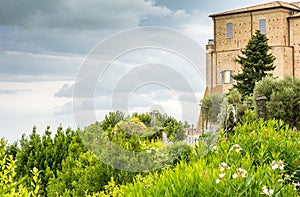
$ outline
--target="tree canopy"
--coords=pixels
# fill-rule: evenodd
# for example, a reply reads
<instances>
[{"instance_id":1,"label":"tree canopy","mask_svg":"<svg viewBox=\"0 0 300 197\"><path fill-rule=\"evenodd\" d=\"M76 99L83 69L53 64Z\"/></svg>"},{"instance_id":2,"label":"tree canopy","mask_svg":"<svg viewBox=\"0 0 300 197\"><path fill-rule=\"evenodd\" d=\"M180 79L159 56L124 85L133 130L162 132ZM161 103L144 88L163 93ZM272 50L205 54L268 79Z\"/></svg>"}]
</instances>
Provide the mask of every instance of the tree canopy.
<instances>
[{"instance_id":1,"label":"tree canopy","mask_svg":"<svg viewBox=\"0 0 300 197\"><path fill-rule=\"evenodd\" d=\"M241 66L241 72L237 74L232 76L235 81L236 79L236 84L234 84L234 88L237 88L240 93L244 96L249 96L253 91L256 82L259 81L267 75L271 75L270 71L272 71L276 68L273 64L275 57L268 51L272 48L268 44L268 38L263 34L259 32L261 31L256 31L256 32L249 41L245 48L241 51L242 55L239 55L236 60Z\"/></svg>"}]
</instances>

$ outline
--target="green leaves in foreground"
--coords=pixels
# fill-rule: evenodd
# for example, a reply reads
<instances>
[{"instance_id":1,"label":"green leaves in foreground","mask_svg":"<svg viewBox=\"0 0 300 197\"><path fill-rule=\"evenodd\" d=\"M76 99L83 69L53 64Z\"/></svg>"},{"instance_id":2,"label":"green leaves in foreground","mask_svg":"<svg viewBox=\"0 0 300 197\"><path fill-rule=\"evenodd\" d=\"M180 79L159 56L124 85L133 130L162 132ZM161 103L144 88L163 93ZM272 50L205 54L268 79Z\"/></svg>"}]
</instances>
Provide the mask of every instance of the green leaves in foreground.
<instances>
[{"instance_id":1,"label":"green leaves in foreground","mask_svg":"<svg viewBox=\"0 0 300 197\"><path fill-rule=\"evenodd\" d=\"M134 183L117 188L120 196L298 196L298 182L300 182L300 135L294 132L286 126L280 121L270 120L266 122L254 120L254 114L250 112L241 124L236 127L234 134L227 139L221 135L213 150L203 157L198 157L189 163L182 161L174 169L166 170L159 175L155 173L143 178L136 178ZM205 145L200 143L196 149L200 149Z\"/></svg>"}]
</instances>

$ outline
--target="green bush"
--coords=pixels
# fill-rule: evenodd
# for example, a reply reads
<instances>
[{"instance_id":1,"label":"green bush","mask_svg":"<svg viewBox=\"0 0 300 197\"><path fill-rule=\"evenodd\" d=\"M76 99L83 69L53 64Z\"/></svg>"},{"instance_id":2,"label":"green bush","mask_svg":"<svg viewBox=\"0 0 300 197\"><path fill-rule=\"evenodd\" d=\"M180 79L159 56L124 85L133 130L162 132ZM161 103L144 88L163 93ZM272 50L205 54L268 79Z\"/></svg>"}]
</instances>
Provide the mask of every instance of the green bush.
<instances>
[{"instance_id":1,"label":"green bush","mask_svg":"<svg viewBox=\"0 0 300 197\"><path fill-rule=\"evenodd\" d=\"M279 120L279 119L283 120L286 124L288 124L292 127L300 129L300 112L299 114L300 108L300 79L297 78L293 79L290 77L285 77L285 79L281 80L276 79L271 77L266 77L257 83L254 90L254 98L257 98L259 96L264 95L267 97L266 108L266 114L268 119L274 118ZM258 106L256 106L256 111L258 111Z\"/></svg>"},{"instance_id":2,"label":"green bush","mask_svg":"<svg viewBox=\"0 0 300 197\"><path fill-rule=\"evenodd\" d=\"M23 178L18 181L15 180L16 173L15 171L16 167L15 162L12 155L7 154L7 148L6 144L4 140L0 140L0 170L1 168L0 175L0 196L5 197L38 197L39 195L40 185L40 181L39 176L40 172L37 168L33 168L33 170L30 170L31 174L30 175L32 179L31 186L32 187L28 189L27 187L22 184L23 183L25 178Z\"/></svg>"},{"instance_id":3,"label":"green bush","mask_svg":"<svg viewBox=\"0 0 300 197\"><path fill-rule=\"evenodd\" d=\"M145 177L137 178L134 183L128 184L117 188L120 196L258 196L262 195L271 196L298 196L299 173L300 155L300 137L299 133L293 132L288 126L284 125L283 121L270 120L266 122L261 120L256 122L254 112L245 112L247 114L237 126L234 133L227 138L221 134L218 141L213 147L209 153L202 157L198 156L203 149L206 145L202 143L195 149L194 160L188 163L182 160L174 169L166 170L159 175L155 173Z\"/></svg>"}]
</instances>

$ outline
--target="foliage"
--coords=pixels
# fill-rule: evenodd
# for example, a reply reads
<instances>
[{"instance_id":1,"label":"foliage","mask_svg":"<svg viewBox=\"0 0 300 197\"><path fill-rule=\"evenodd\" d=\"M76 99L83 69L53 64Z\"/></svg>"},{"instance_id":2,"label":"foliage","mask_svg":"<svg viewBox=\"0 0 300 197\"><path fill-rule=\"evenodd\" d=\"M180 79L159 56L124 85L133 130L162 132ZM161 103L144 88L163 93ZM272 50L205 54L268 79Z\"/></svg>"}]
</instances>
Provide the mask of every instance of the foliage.
<instances>
[{"instance_id":1,"label":"foliage","mask_svg":"<svg viewBox=\"0 0 300 197\"><path fill-rule=\"evenodd\" d=\"M89 152L85 152L80 155L77 159L73 157L69 156L63 161L62 166L62 170L57 172L57 178L54 177L50 179L47 188L47 195L51 197L52 196L62 195L63 196L83 196L90 193L99 191L103 189L103 186L107 184L113 174L111 169L103 164L93 155Z\"/></svg>"},{"instance_id":2,"label":"foliage","mask_svg":"<svg viewBox=\"0 0 300 197\"><path fill-rule=\"evenodd\" d=\"M224 128L227 126L228 128L228 124L232 124L234 127L236 123L241 120L241 119L244 115L245 111L247 108L247 99L242 99L242 95L241 94L236 88L233 88L226 96L223 100L222 104L221 102L220 112L218 115L219 125ZM230 117L230 115L235 116L231 113L229 112L234 111L236 117ZM235 120L230 120L232 119L237 119Z\"/></svg>"},{"instance_id":3,"label":"foliage","mask_svg":"<svg viewBox=\"0 0 300 197\"><path fill-rule=\"evenodd\" d=\"M69 129L65 131L59 128L56 135L52 138L48 127L43 136L38 135L35 130L27 139L24 135L20 142L20 146L7 146L2 139L0 146L0 166L2 170L0 174L0 196L87 196L91 197L104 196L256 196L263 195L286 196L298 196L300 181L300 134L291 130L283 121L270 120L266 121L256 119L253 111L246 111L244 116L241 116L233 132L229 134L228 138L221 133L217 142L215 135L206 134L195 148L176 142L171 146L163 146L159 138L147 138L148 134L152 134L154 128L166 131L170 130L171 135L186 124L165 115L157 114L155 123L153 128L149 115L137 114L131 117L127 117L113 124L107 124L109 129L103 130L102 122L97 122L84 129L84 131L73 131ZM164 168L142 173L126 171L114 168L103 162L84 146L99 146L98 136L106 137L119 146L132 152L156 152L151 160L133 159L120 155L128 169L138 163L150 166L159 163L163 164ZM287 86L296 91L300 83L294 80L288 79L281 81L266 78L257 85L271 98L273 93L267 94L267 90L263 89L260 83L264 83L264 80L272 82L275 92ZM233 90L225 99L227 103L238 103L246 108L241 96L237 90ZM107 155L113 154L112 162L119 153L101 146L102 151ZM90 144L82 143L85 138L92 139ZM9 153L15 153L17 159L16 166L13 156ZM17 173L21 168L26 172L21 175ZM170 161L170 157L176 159ZM38 170L40 166L42 170Z\"/></svg>"},{"instance_id":4,"label":"foliage","mask_svg":"<svg viewBox=\"0 0 300 197\"><path fill-rule=\"evenodd\" d=\"M97 122L87 127L80 133L81 141L91 152L82 151L76 155L69 154L62 160L61 169L56 169L56 175L51 177L48 182L47 191L47 196L92 196L111 195L107 188L107 184L111 184L111 177L116 185L132 182L137 174L143 177L149 172L132 172L115 168L109 165L102 157L109 157L109 163L120 164L119 168L124 169L129 169L136 165L137 161L135 157L129 157L113 148L108 149L105 143L100 139L107 139L109 143L113 143L122 149L130 151L134 154L140 152L146 152L148 151L156 153L152 159L148 161L143 158L138 158L138 164L148 166L162 164L168 167L172 167L178 163L180 159L176 159L170 164L170 158L175 158L180 157L179 153L186 158L190 151L186 145L176 143L172 146L162 147L161 136L157 137L151 137L161 132L169 130L170 134L177 133L180 128L183 124L171 117L164 115L156 114L154 127L147 127L146 124L152 126L150 114L142 114L134 113L131 117L117 118L115 117L124 117L118 112L108 114L103 122Z\"/></svg>"},{"instance_id":5,"label":"foliage","mask_svg":"<svg viewBox=\"0 0 300 197\"><path fill-rule=\"evenodd\" d=\"M234 86L235 89L236 87L243 96L249 96L253 91L256 82L259 81L267 75L269 71L272 71L276 68L273 64L275 58L272 54L268 53L271 48L268 44L268 38L263 33L262 35L258 29L249 41L245 49L242 50L242 56L238 56L236 60L241 66L241 73L233 75L233 79L237 82Z\"/></svg>"},{"instance_id":6,"label":"foliage","mask_svg":"<svg viewBox=\"0 0 300 197\"><path fill-rule=\"evenodd\" d=\"M13 161L13 156L11 155L6 154L7 150L6 144L4 140L0 140L0 166L1 170L0 175L0 196L7 197L17 197L21 196L28 197L35 197L39 196L40 182L39 176L40 172L37 168L32 168L34 169L30 171L32 175L33 175L31 184L32 190L30 190L21 184L24 180L24 178L23 178L16 182L15 179L16 173L15 171L16 167L14 159Z\"/></svg>"},{"instance_id":7,"label":"foliage","mask_svg":"<svg viewBox=\"0 0 300 197\"><path fill-rule=\"evenodd\" d=\"M120 121L125 119L125 115L124 113L120 111L115 111L117 112L109 112L109 114L104 116L106 117L104 119L100 124L103 130L111 130L116 124L120 122Z\"/></svg>"},{"instance_id":8,"label":"foliage","mask_svg":"<svg viewBox=\"0 0 300 197\"><path fill-rule=\"evenodd\" d=\"M188 123L179 121L172 117L167 115L168 114L161 114L158 112L155 113L151 112L150 114L146 113L147 114L141 114L135 113L131 116L136 117L137 117L149 128L151 128L149 133L146 137L150 140L155 139L161 139L162 135L162 131L166 133L168 138L172 141L181 141L185 139L186 137L186 131L189 127Z\"/></svg>"},{"instance_id":9,"label":"foliage","mask_svg":"<svg viewBox=\"0 0 300 197\"><path fill-rule=\"evenodd\" d=\"M220 112L221 108L221 104L223 100L223 98L220 94L214 93L216 94L209 95L204 98L200 103L201 106L206 106L208 107L206 113L208 113L208 117L209 117L211 123L216 123L218 120L218 115Z\"/></svg>"},{"instance_id":10,"label":"foliage","mask_svg":"<svg viewBox=\"0 0 300 197\"><path fill-rule=\"evenodd\" d=\"M41 179L40 186L40 194L46 197L46 189L49 179L56 176L58 171L62 169L62 161L69 155L76 157L81 153L87 151L81 141L80 137L79 132L68 129L64 132L63 132L61 127L58 128L53 140L51 136L50 128L49 126L42 137L36 133L36 128L34 127L32 134L30 134L28 139L24 134L20 141L20 149L17 153L16 158L17 159L16 166L17 164L16 172L17 178L20 179L30 173L32 169L37 168L41 171L40 175ZM27 177L24 182L27 187L31 187L32 177Z\"/></svg>"},{"instance_id":11,"label":"foliage","mask_svg":"<svg viewBox=\"0 0 300 197\"><path fill-rule=\"evenodd\" d=\"M199 157L190 163L182 161L173 169L163 171L161 174L151 173L151 175L141 178L137 177L134 183L130 183L119 188L118 187L119 195L124 196L258 196L262 195L287 196L298 196L298 188L300 173L299 163L300 159L300 134L294 132L282 123L282 121L270 120L266 122L262 120L256 121L253 111L247 113L242 122L235 128L235 132L227 139L221 134L219 140L207 155ZM204 144L200 143L197 149L202 149Z\"/></svg>"},{"instance_id":12,"label":"foliage","mask_svg":"<svg viewBox=\"0 0 300 197\"><path fill-rule=\"evenodd\" d=\"M287 77L283 80L278 80L274 78L270 77L266 77L261 81L256 84L254 91L254 96L255 98L261 95L265 95L267 98L266 106L267 118L272 119L270 118L281 119L292 127L296 127L300 129L299 123L300 119L300 79L292 79L291 77Z\"/></svg>"},{"instance_id":13,"label":"foliage","mask_svg":"<svg viewBox=\"0 0 300 197\"><path fill-rule=\"evenodd\" d=\"M136 117L137 118L142 122L148 127L152 126L156 126L155 125L151 125L152 121L154 123L150 114L148 113L142 113L140 114L136 112L132 114L132 117Z\"/></svg>"}]
</instances>

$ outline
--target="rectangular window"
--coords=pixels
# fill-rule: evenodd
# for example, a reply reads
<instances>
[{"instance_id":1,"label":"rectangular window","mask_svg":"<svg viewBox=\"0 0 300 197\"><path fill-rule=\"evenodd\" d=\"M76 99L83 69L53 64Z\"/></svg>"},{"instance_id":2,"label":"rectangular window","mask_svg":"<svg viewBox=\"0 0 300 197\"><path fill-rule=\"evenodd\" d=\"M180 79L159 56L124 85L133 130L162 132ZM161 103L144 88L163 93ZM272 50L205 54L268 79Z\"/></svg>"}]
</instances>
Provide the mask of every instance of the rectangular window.
<instances>
[{"instance_id":1,"label":"rectangular window","mask_svg":"<svg viewBox=\"0 0 300 197\"><path fill-rule=\"evenodd\" d=\"M233 71L231 70L225 70L221 72L221 81L222 85L223 83L227 84L229 83L233 83L232 75Z\"/></svg>"},{"instance_id":2,"label":"rectangular window","mask_svg":"<svg viewBox=\"0 0 300 197\"><path fill-rule=\"evenodd\" d=\"M266 34L266 19L260 19L259 22L259 29L262 34Z\"/></svg>"},{"instance_id":3,"label":"rectangular window","mask_svg":"<svg viewBox=\"0 0 300 197\"><path fill-rule=\"evenodd\" d=\"M227 38L232 38L233 36L233 24L230 22L226 24L226 32Z\"/></svg>"}]
</instances>

